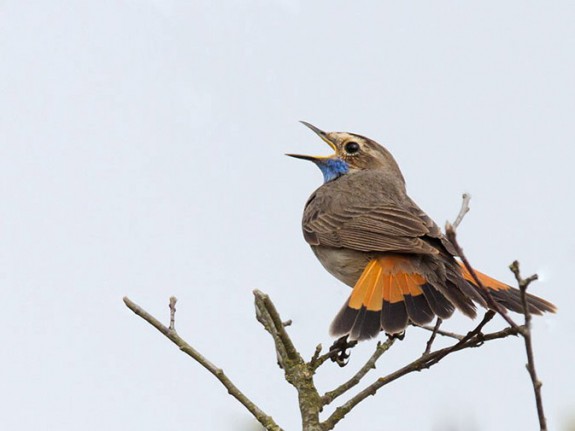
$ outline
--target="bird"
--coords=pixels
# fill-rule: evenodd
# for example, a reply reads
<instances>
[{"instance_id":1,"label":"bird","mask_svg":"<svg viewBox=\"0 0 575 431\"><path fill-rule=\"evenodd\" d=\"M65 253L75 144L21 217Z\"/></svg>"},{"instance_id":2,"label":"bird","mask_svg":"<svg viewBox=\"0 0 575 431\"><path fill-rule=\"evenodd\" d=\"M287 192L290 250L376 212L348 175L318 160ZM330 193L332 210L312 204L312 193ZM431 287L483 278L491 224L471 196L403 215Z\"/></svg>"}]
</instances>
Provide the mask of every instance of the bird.
<instances>
[{"instance_id":1,"label":"bird","mask_svg":"<svg viewBox=\"0 0 575 431\"><path fill-rule=\"evenodd\" d=\"M384 147L373 140L359 134L344 132L325 132L309 123L301 122L330 146L335 154L328 156L313 156L297 154L286 155L313 162L322 171L324 183L312 193L305 205L302 222L303 236L324 268L342 282L352 288L352 292L330 326L330 335L358 341L374 338L382 331L390 335L402 335L409 324L422 326L437 318L448 319L456 310L473 319L477 314L477 305L488 308L485 293L462 263L454 247L434 221L408 196L404 177L392 154ZM522 313L523 307L519 290L478 271L474 270L484 289L488 289L494 301L505 309ZM539 315L545 312L556 312L556 307L552 303L527 293L527 302L530 313Z\"/></svg>"}]
</instances>

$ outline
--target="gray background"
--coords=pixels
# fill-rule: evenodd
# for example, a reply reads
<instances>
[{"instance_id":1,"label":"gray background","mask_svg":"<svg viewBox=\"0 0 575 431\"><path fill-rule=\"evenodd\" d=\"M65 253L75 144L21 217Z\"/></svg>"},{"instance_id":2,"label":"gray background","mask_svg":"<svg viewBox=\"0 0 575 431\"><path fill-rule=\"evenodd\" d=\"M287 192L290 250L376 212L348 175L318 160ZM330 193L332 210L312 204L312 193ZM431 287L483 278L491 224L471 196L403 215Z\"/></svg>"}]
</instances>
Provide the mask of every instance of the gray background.
<instances>
[{"instance_id":1,"label":"gray background","mask_svg":"<svg viewBox=\"0 0 575 431\"><path fill-rule=\"evenodd\" d=\"M284 317L294 319L290 332L301 351L309 357L317 343L331 344L326 328L350 291L322 269L300 235L300 217L304 202L322 180L314 165L285 157L283 153L329 154L330 149L296 121L304 119L326 130L356 131L388 146L402 167L411 196L440 224L456 216L464 190L473 194L472 207L460 230L460 240L475 266L511 284L513 279L506 266L517 257L526 275L537 271L543 278L530 290L557 303L560 313L534 320L534 342L550 428L566 430L575 417L573 278L575 243L572 233L575 125L575 8L572 2L507 1L453 2L236 1L232 2L134 1L4 1L0 3L0 181L0 337L3 346L0 358L0 428L26 430L222 430L254 428L248 413L205 371L122 305L124 294L166 321L168 296L179 297L177 326L181 334L223 369L251 397L289 431L300 428L295 391L283 381L269 338L254 318L251 289L269 292ZM433 369L404 378L363 403L340 425L339 430L488 430L537 429L536 416L521 340L509 339L449 357ZM421 353L428 333L410 328L407 338L382 359L374 376L393 370ZM372 341L357 348L346 370L327 364L316 377L321 390L330 389L352 373L374 347ZM464 317L454 317L445 327L463 333L474 324Z\"/></svg>"}]
</instances>

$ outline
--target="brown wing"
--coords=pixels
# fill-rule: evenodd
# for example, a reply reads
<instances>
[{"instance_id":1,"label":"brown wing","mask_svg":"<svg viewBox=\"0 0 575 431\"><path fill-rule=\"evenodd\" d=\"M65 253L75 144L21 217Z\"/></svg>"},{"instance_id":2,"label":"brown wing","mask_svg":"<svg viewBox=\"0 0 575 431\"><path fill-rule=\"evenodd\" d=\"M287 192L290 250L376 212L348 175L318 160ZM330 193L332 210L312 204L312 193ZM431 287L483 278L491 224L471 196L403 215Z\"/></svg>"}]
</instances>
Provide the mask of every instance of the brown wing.
<instances>
[{"instance_id":1,"label":"brown wing","mask_svg":"<svg viewBox=\"0 0 575 431\"><path fill-rule=\"evenodd\" d=\"M316 191L308 201L304 212L303 225L304 237L309 244L349 249L366 252L394 252L438 255L437 239L443 237L438 226L405 195L396 190L381 188L377 189L357 180L357 174L352 183L344 177L333 182L326 184Z\"/></svg>"}]
</instances>

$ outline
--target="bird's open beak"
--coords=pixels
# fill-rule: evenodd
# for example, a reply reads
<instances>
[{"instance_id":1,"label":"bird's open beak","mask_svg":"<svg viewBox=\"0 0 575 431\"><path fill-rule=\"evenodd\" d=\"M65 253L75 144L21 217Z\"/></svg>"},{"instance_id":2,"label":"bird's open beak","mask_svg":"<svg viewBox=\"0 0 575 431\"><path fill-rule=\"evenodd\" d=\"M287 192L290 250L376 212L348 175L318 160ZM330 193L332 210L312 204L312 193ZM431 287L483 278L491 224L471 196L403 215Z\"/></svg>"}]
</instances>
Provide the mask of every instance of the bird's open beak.
<instances>
[{"instance_id":1,"label":"bird's open beak","mask_svg":"<svg viewBox=\"0 0 575 431\"><path fill-rule=\"evenodd\" d=\"M322 156L313 156L297 154L286 153L285 155L287 156L305 160L307 160L311 161L315 163L321 160L322 158Z\"/></svg>"},{"instance_id":2,"label":"bird's open beak","mask_svg":"<svg viewBox=\"0 0 575 431\"><path fill-rule=\"evenodd\" d=\"M315 133L335 151L337 151L337 148L333 142L329 140L326 133L320 129L316 127L311 124L304 121L299 121L304 125L310 129ZM331 158L334 156L312 156L296 154L285 154L288 156L305 160L308 160L316 163L320 161L326 159Z\"/></svg>"},{"instance_id":3,"label":"bird's open beak","mask_svg":"<svg viewBox=\"0 0 575 431\"><path fill-rule=\"evenodd\" d=\"M304 121L300 121L301 123L310 129L315 133L325 142L335 151L337 150L337 149L334 143L328 139L327 134L323 131L316 127L311 124Z\"/></svg>"}]
</instances>

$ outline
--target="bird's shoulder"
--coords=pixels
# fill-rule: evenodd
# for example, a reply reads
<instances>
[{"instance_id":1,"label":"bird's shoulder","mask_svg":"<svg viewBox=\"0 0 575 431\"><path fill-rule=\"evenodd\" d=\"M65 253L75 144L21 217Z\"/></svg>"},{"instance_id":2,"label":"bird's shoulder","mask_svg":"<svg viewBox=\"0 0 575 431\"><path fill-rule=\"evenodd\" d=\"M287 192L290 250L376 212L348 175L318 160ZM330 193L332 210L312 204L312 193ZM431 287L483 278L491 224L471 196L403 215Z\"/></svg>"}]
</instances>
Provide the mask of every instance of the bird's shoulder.
<instances>
[{"instance_id":1,"label":"bird's shoulder","mask_svg":"<svg viewBox=\"0 0 575 431\"><path fill-rule=\"evenodd\" d=\"M417 207L407 195L404 188L392 183L388 183L386 175L375 172L360 172L347 175L324 184L314 191L305 204L303 222L312 223L316 220L329 219L343 223L367 217L376 218L379 213L383 216L392 214L403 215L405 219L413 219L414 222L421 223ZM337 224L333 227L341 228L343 224ZM322 226L328 228L329 224Z\"/></svg>"},{"instance_id":2,"label":"bird's shoulder","mask_svg":"<svg viewBox=\"0 0 575 431\"><path fill-rule=\"evenodd\" d=\"M442 234L438 227L407 195L402 184L388 181L388 177L383 173L370 172L365 174L358 173L345 176L323 185L314 192L307 201L303 218L304 238L312 245L349 248L361 251L410 251L426 253L436 253L435 248L428 244L423 237L441 238Z\"/></svg>"}]
</instances>

